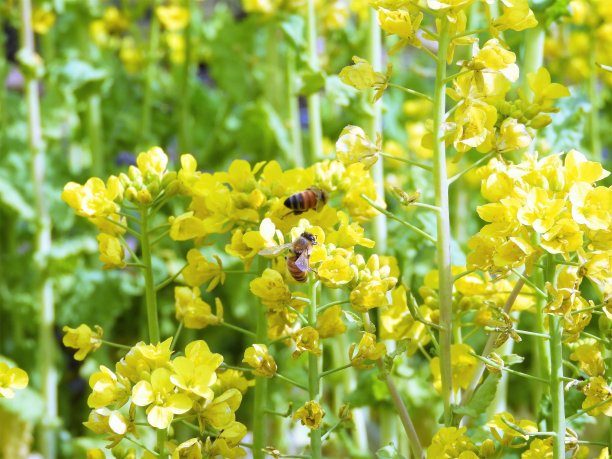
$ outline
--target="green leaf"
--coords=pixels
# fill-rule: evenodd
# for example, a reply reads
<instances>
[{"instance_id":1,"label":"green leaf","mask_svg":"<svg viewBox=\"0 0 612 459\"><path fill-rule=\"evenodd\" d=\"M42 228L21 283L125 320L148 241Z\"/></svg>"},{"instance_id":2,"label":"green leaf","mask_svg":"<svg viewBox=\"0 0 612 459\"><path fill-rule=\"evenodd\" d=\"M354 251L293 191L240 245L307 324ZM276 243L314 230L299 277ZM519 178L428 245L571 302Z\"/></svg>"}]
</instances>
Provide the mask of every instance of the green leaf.
<instances>
[{"instance_id":1,"label":"green leaf","mask_svg":"<svg viewBox=\"0 0 612 459\"><path fill-rule=\"evenodd\" d=\"M475 417L486 411L487 408L494 399L499 381L500 377L496 375L490 374L476 391L466 406L453 408L455 413L472 417Z\"/></svg>"},{"instance_id":2,"label":"green leaf","mask_svg":"<svg viewBox=\"0 0 612 459\"><path fill-rule=\"evenodd\" d=\"M308 69L300 72L300 83L298 89L299 94L304 96L308 96L313 94L319 91L324 88L326 80L325 74L320 71L315 71L311 69Z\"/></svg>"},{"instance_id":3,"label":"green leaf","mask_svg":"<svg viewBox=\"0 0 612 459\"><path fill-rule=\"evenodd\" d=\"M393 443L391 443L386 446L379 449L376 453L376 457L379 459L405 459L405 456L401 455L397 450L397 449Z\"/></svg>"},{"instance_id":4,"label":"green leaf","mask_svg":"<svg viewBox=\"0 0 612 459\"><path fill-rule=\"evenodd\" d=\"M5 178L0 176L0 207L4 207L15 212L21 217L26 220L31 220L34 215L33 207L27 202L23 198L17 189Z\"/></svg>"},{"instance_id":5,"label":"green leaf","mask_svg":"<svg viewBox=\"0 0 612 459\"><path fill-rule=\"evenodd\" d=\"M305 46L305 22L302 16L296 15L287 15L282 18L280 24L281 29L287 38L295 48L301 48Z\"/></svg>"}]
</instances>

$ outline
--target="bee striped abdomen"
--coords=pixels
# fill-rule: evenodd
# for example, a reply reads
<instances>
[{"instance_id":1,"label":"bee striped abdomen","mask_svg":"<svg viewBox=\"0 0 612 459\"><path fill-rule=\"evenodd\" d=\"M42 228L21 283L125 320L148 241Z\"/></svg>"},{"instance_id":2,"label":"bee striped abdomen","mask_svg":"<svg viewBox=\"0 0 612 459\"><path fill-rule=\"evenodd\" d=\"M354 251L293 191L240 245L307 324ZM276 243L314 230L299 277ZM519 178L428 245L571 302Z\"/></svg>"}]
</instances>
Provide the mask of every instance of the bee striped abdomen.
<instances>
[{"instance_id":1,"label":"bee striped abdomen","mask_svg":"<svg viewBox=\"0 0 612 459\"><path fill-rule=\"evenodd\" d=\"M297 256L288 256L287 259L287 268L292 277L298 282L306 282L308 277L308 273L301 270L296 264Z\"/></svg>"},{"instance_id":2,"label":"bee striped abdomen","mask_svg":"<svg viewBox=\"0 0 612 459\"><path fill-rule=\"evenodd\" d=\"M284 205L288 208L294 211L299 212L304 212L312 208L316 207L317 203L317 197L312 190L307 190L302 192L296 193L290 196L285 200Z\"/></svg>"}]
</instances>

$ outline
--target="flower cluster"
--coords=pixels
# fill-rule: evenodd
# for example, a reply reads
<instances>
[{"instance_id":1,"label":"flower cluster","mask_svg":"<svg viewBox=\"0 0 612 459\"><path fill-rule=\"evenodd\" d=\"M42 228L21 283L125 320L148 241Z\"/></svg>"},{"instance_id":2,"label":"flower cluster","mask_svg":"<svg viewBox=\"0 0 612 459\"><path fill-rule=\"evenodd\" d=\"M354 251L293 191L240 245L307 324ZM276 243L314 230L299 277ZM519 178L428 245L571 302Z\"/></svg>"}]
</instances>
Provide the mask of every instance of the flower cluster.
<instances>
[{"instance_id":1,"label":"flower cluster","mask_svg":"<svg viewBox=\"0 0 612 459\"><path fill-rule=\"evenodd\" d=\"M9 367L9 365L3 362L0 362L0 398L13 398L15 395L14 389L23 389L28 385L29 377L25 371L16 367Z\"/></svg>"}]
</instances>

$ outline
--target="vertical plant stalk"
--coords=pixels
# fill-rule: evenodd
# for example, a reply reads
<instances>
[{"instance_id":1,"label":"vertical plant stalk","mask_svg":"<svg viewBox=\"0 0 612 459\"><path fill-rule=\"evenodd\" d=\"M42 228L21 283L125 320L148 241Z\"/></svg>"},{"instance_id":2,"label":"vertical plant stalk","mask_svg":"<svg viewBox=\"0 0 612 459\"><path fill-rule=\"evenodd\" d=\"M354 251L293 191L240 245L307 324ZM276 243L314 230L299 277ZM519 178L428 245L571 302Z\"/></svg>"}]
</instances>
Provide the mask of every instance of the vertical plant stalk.
<instances>
[{"instance_id":1,"label":"vertical plant stalk","mask_svg":"<svg viewBox=\"0 0 612 459\"><path fill-rule=\"evenodd\" d=\"M256 383L254 389L254 399L252 429L253 431L253 444L252 453L254 459L264 459L265 457L263 450L266 446L266 407L268 396L268 379L263 377L256 377ZM267 344L268 340L267 331L267 313L266 306L259 304L257 311L256 326L256 342L259 344ZM260 256L259 265L259 273L261 274L265 267L265 259Z\"/></svg>"},{"instance_id":2,"label":"vertical plant stalk","mask_svg":"<svg viewBox=\"0 0 612 459\"><path fill-rule=\"evenodd\" d=\"M540 25L525 31L523 63L521 70L522 85L525 95L531 95L532 92L528 85L527 74L534 72L543 65L543 58L545 34L544 28Z\"/></svg>"},{"instance_id":3,"label":"vertical plant stalk","mask_svg":"<svg viewBox=\"0 0 612 459\"><path fill-rule=\"evenodd\" d=\"M308 354L308 389L310 400L320 402L320 357L310 352ZM308 322L312 327L316 327L317 316L316 312L317 306L317 291L319 282L311 275L310 286L310 302L308 308ZM320 427L310 431L310 443L311 449L310 454L312 459L320 459L322 456L321 450L322 444Z\"/></svg>"},{"instance_id":4,"label":"vertical plant stalk","mask_svg":"<svg viewBox=\"0 0 612 459\"><path fill-rule=\"evenodd\" d=\"M147 57L147 63L145 73L144 91L141 122L141 142L148 142L152 134L151 129L153 94L153 83L155 78L157 61L159 52L160 32L160 24L155 9L157 5L157 0L152 2L152 10L150 22L149 37L149 43Z\"/></svg>"},{"instance_id":5,"label":"vertical plant stalk","mask_svg":"<svg viewBox=\"0 0 612 459\"><path fill-rule=\"evenodd\" d=\"M180 70L179 78L178 103L179 108L178 127L178 141L179 153L186 153L190 151L191 147L191 130L190 103L191 89L190 85L192 69L192 26L194 10L193 5L193 0L187 0L186 4L189 16L189 20L187 25L183 32L183 37L185 41L185 55Z\"/></svg>"},{"instance_id":6,"label":"vertical plant stalk","mask_svg":"<svg viewBox=\"0 0 612 459\"><path fill-rule=\"evenodd\" d=\"M309 122L309 131L310 159L312 163L322 159L322 131L320 107L320 94L318 91L309 95L307 99ZM317 51L317 35L315 5L315 0L308 0L307 5L307 39L308 61L309 66L313 72L319 72L319 63Z\"/></svg>"},{"instance_id":7,"label":"vertical plant stalk","mask_svg":"<svg viewBox=\"0 0 612 459\"><path fill-rule=\"evenodd\" d=\"M87 102L87 130L89 141L92 160L92 172L94 176L100 177L104 175L104 155L102 137L102 135L101 96L97 93L89 96Z\"/></svg>"},{"instance_id":8,"label":"vertical plant stalk","mask_svg":"<svg viewBox=\"0 0 612 459\"><path fill-rule=\"evenodd\" d=\"M148 223L149 225L149 210L146 206L142 206L140 212L140 216L141 234L140 238L141 246L141 261L143 265L145 285L145 297L149 338L150 344L156 344L161 342L160 335L157 304L157 298L152 266L152 257L149 236ZM166 429L157 429L157 447L160 459L168 456L165 453L165 444L167 433Z\"/></svg>"},{"instance_id":9,"label":"vertical plant stalk","mask_svg":"<svg viewBox=\"0 0 612 459\"><path fill-rule=\"evenodd\" d=\"M551 372L550 377L552 409L552 424L553 430L556 434L553 440L553 454L555 458L565 458L565 434L566 426L564 404L563 362L562 347L562 336L563 330L561 317L555 315L549 317L550 348L551 352Z\"/></svg>"},{"instance_id":10,"label":"vertical plant stalk","mask_svg":"<svg viewBox=\"0 0 612 459\"><path fill-rule=\"evenodd\" d=\"M590 140L593 160L600 162L603 161L600 133L599 110L601 96L597 93L597 67L596 62L597 40L595 36L595 31L591 29L590 36L589 59L589 69L588 94L591 105L590 114Z\"/></svg>"},{"instance_id":11,"label":"vertical plant stalk","mask_svg":"<svg viewBox=\"0 0 612 459\"><path fill-rule=\"evenodd\" d=\"M378 22L377 14L374 8L370 8L370 12L368 25L367 44L368 60L376 71L382 71L381 31ZM370 107L371 113L369 117L366 130L369 137L373 142L376 138L379 132L382 134L382 109L380 101L379 103L372 103ZM376 243L376 248L379 253L385 253L387 248L387 219L386 215L379 213L374 222L374 236ZM381 157L372 169L376 189L376 193L379 198L384 199L384 180L383 161ZM368 91L366 97L373 97L373 91Z\"/></svg>"},{"instance_id":12,"label":"vertical plant stalk","mask_svg":"<svg viewBox=\"0 0 612 459\"><path fill-rule=\"evenodd\" d=\"M34 193L36 226L34 261L37 272L37 296L40 307L39 340L39 362L42 394L44 403L44 410L41 439L41 449L45 458L52 459L56 457L57 449L56 434L54 426L57 419L58 406L57 397L57 383L58 377L54 366L55 354L54 323L54 294L52 280L49 276L47 262L51 246L51 221L45 195L45 154L42 134L38 80L28 72L24 72L28 119L28 141L31 154L31 174ZM31 0L20 0L21 17L20 46L33 56L36 51L32 23L32 7Z\"/></svg>"},{"instance_id":13,"label":"vertical plant stalk","mask_svg":"<svg viewBox=\"0 0 612 459\"><path fill-rule=\"evenodd\" d=\"M287 47L286 72L286 76L287 98L289 106L289 121L291 133L293 156L293 162L295 167L304 167L304 162L302 146L301 129L300 116L299 97L296 86L296 51L289 43Z\"/></svg>"},{"instance_id":14,"label":"vertical plant stalk","mask_svg":"<svg viewBox=\"0 0 612 459\"><path fill-rule=\"evenodd\" d=\"M452 414L451 405L453 401L453 394L451 364L452 318L452 288L453 280L451 270L451 256L450 247L451 243L448 192L448 184L446 164L446 152L443 128L445 109L446 80L447 66L446 62L449 43L448 21L445 16L441 21L439 35L433 108L434 160L434 179L435 201L436 205L440 210L437 215L437 261L439 276L440 330L439 338L442 394L444 409L444 423L448 426L452 421Z\"/></svg>"}]
</instances>

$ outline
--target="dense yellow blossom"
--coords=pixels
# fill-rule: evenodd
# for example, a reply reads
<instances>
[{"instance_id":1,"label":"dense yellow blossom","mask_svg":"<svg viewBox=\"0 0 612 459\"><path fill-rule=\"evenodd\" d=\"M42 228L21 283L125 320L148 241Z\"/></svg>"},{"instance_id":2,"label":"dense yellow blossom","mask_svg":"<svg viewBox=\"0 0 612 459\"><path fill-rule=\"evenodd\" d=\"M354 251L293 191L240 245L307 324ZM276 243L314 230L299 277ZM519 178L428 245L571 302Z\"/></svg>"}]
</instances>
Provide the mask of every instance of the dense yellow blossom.
<instances>
[{"instance_id":1,"label":"dense yellow blossom","mask_svg":"<svg viewBox=\"0 0 612 459\"><path fill-rule=\"evenodd\" d=\"M65 325L63 328L64 336L62 342L67 347L78 349L74 356L75 360L83 360L89 353L98 349L102 344L102 338L103 332L102 328L98 326L94 326L95 331L85 324L81 324L75 330Z\"/></svg>"},{"instance_id":2,"label":"dense yellow blossom","mask_svg":"<svg viewBox=\"0 0 612 459\"><path fill-rule=\"evenodd\" d=\"M23 389L28 385L29 379L27 373L22 369L15 367L11 368L5 362L0 362L0 398L13 398L15 395L14 389Z\"/></svg>"}]
</instances>

